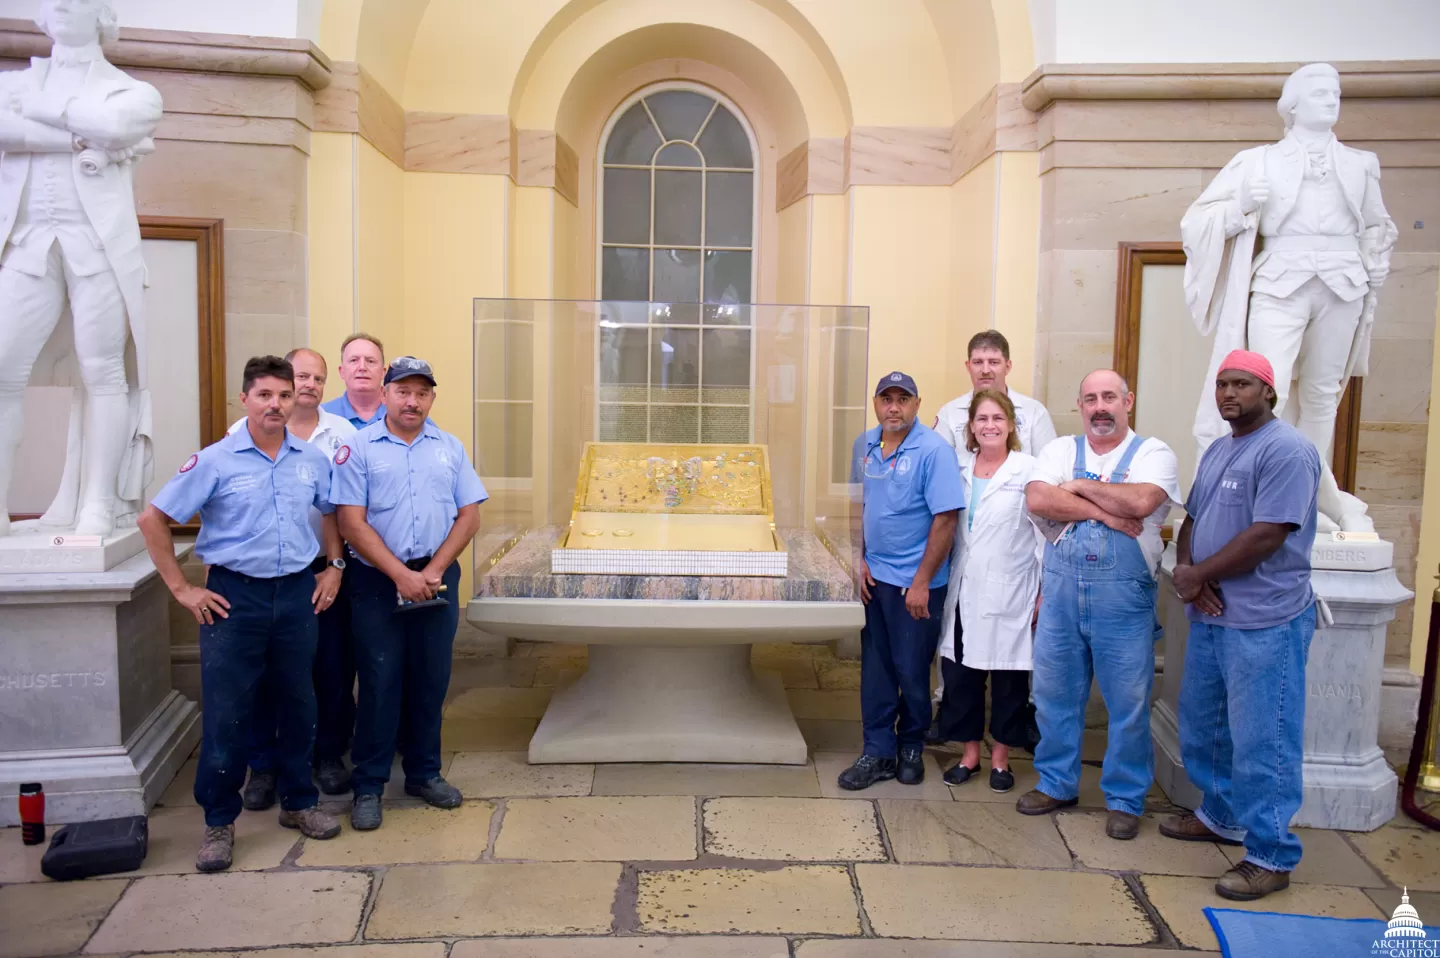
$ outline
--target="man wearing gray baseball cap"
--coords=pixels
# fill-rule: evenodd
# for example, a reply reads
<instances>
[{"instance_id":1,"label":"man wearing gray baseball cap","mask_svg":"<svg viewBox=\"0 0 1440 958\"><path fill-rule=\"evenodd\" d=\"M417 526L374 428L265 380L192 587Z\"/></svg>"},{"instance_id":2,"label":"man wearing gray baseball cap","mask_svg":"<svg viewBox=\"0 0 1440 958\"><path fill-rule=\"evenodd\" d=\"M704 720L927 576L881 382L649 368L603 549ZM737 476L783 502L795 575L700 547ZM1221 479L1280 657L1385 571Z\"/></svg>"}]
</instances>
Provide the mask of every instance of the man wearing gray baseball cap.
<instances>
[{"instance_id":1,"label":"man wearing gray baseball cap","mask_svg":"<svg viewBox=\"0 0 1440 958\"><path fill-rule=\"evenodd\" d=\"M840 787L855 791L894 777L911 786L923 782L923 739L931 719L930 670L937 646L958 512L965 504L965 492L954 450L934 431L916 421L921 399L913 378L899 370L880 378L872 401L879 423L857 441L853 480L863 484L861 594L866 607L866 623L862 633L861 705L864 730L864 754L838 777Z\"/></svg>"}]
</instances>

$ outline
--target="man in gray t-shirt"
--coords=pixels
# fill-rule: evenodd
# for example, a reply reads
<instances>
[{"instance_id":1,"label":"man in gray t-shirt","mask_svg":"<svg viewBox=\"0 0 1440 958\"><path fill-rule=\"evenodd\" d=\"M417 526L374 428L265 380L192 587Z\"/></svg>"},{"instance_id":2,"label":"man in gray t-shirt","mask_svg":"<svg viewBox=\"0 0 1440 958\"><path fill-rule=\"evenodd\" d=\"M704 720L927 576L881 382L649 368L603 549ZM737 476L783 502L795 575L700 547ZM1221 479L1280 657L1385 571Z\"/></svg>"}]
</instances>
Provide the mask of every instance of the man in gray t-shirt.
<instances>
[{"instance_id":1,"label":"man in gray t-shirt","mask_svg":"<svg viewBox=\"0 0 1440 958\"><path fill-rule=\"evenodd\" d=\"M1306 658L1315 627L1315 600L1310 581L1310 553L1316 533L1316 506L1321 467L1318 451L1298 430L1273 416L1276 397L1272 365L1261 355L1237 349L1225 358L1216 380L1216 403L1233 432L1212 444L1201 460L1178 541L1173 583L1191 621L1179 705L1180 746L1187 775L1205 797L1197 810L1161 824L1161 832L1172 839L1244 844L1247 857L1217 881L1216 891L1228 900L1251 901L1286 887L1301 856L1300 842L1287 826L1301 804Z\"/></svg>"}]
</instances>

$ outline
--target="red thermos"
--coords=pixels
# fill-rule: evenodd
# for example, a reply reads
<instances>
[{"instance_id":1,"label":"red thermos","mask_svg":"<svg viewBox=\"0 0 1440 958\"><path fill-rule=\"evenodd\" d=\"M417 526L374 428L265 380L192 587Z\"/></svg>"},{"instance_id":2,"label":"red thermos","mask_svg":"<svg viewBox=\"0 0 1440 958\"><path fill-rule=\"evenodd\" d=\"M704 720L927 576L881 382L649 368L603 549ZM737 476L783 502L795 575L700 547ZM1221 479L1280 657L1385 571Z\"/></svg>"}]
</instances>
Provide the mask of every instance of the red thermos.
<instances>
[{"instance_id":1,"label":"red thermos","mask_svg":"<svg viewBox=\"0 0 1440 958\"><path fill-rule=\"evenodd\" d=\"M19 814L22 826L22 842L27 845L38 845L45 841L45 820L43 787L41 783L22 783L19 790Z\"/></svg>"}]
</instances>

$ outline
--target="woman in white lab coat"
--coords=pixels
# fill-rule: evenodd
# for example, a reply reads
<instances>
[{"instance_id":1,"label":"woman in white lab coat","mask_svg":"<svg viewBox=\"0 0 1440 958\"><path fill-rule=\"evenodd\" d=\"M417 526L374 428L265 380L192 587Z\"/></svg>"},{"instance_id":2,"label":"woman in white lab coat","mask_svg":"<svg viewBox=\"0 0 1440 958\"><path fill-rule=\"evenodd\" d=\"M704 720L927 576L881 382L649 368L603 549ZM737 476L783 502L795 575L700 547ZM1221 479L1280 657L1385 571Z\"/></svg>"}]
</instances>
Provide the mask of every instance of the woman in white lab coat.
<instances>
[{"instance_id":1,"label":"woman in white lab coat","mask_svg":"<svg viewBox=\"0 0 1440 958\"><path fill-rule=\"evenodd\" d=\"M963 742L963 758L943 775L948 785L959 785L978 775L985 716L987 675L991 686L991 789L1006 793L1015 783L1008 763L1010 747L1029 747L1029 686L1032 663L1032 624L1040 583L1041 540L1026 508L1025 493L1036 459L1021 452L1012 402L1002 391L977 391L971 403L965 440L972 457L962 457L961 469L971 493L958 532L941 633L941 663L945 694L937 719L942 740Z\"/></svg>"}]
</instances>

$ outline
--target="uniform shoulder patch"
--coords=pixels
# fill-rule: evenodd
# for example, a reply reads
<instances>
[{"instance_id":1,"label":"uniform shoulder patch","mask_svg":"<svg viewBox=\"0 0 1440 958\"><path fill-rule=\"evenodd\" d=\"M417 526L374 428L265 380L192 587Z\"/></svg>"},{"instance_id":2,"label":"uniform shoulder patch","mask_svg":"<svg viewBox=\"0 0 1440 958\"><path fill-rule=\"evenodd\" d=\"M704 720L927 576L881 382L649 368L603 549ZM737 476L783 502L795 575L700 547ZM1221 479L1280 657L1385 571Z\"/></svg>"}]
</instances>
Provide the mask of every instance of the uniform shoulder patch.
<instances>
[{"instance_id":1,"label":"uniform shoulder patch","mask_svg":"<svg viewBox=\"0 0 1440 958\"><path fill-rule=\"evenodd\" d=\"M335 454L334 461L336 465L343 465L350 458L351 450L348 445L342 445Z\"/></svg>"},{"instance_id":2,"label":"uniform shoulder patch","mask_svg":"<svg viewBox=\"0 0 1440 958\"><path fill-rule=\"evenodd\" d=\"M190 458L177 470L182 474L191 471L199 463L198 454L192 454Z\"/></svg>"}]
</instances>

